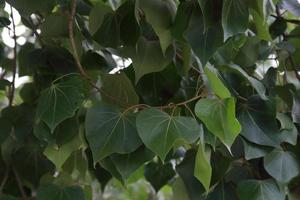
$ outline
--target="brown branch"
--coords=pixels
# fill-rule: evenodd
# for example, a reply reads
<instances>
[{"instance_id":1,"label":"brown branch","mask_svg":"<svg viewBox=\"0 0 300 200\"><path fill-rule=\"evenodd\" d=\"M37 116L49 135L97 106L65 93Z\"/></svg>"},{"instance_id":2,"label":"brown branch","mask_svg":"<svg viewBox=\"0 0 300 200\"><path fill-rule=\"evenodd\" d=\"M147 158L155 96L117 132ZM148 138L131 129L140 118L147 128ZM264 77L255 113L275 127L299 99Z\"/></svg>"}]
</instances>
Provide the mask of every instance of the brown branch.
<instances>
[{"instance_id":1,"label":"brown branch","mask_svg":"<svg viewBox=\"0 0 300 200\"><path fill-rule=\"evenodd\" d=\"M13 10L12 6L10 6L11 10L11 15L13 30L13 37L14 43L13 54L13 69L12 74L13 72L12 78L11 87L10 89L8 99L9 97L9 106L12 106L14 98L15 88L15 83L17 67L17 42L16 31L16 27L14 19Z\"/></svg>"},{"instance_id":2,"label":"brown branch","mask_svg":"<svg viewBox=\"0 0 300 200\"><path fill-rule=\"evenodd\" d=\"M71 44L71 45L77 68L81 76L87 80L91 86L102 94L114 101L119 101L110 95L101 88L98 87L93 81L90 77L85 71L80 61L79 55L76 46L74 36L74 28L73 30L75 18L76 12L76 0L72 0L71 3L71 12L70 14L68 23L69 37ZM125 104L124 106L129 106Z\"/></svg>"}]
</instances>

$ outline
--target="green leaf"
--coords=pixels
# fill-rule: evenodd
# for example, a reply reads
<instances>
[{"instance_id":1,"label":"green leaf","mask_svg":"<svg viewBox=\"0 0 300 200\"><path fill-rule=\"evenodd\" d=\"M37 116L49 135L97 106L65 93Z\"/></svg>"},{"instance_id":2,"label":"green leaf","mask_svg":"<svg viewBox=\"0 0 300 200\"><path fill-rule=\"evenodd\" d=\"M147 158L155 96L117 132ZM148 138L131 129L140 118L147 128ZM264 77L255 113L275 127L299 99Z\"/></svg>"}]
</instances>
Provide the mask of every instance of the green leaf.
<instances>
[{"instance_id":1,"label":"green leaf","mask_svg":"<svg viewBox=\"0 0 300 200\"><path fill-rule=\"evenodd\" d=\"M0 128L1 126L0 135L0 145L5 141L8 136L10 136L11 133L13 129L13 127L10 121L6 119L2 118L0 118Z\"/></svg>"},{"instance_id":2,"label":"green leaf","mask_svg":"<svg viewBox=\"0 0 300 200\"><path fill-rule=\"evenodd\" d=\"M280 132L277 127L276 114L274 104L274 102L270 100L266 101L261 100L258 96L251 96L245 105L241 106L241 110L238 114L238 119L241 124L242 128L241 135L251 142L261 145L271 146L278 147L281 141L280 136Z\"/></svg>"},{"instance_id":3,"label":"green leaf","mask_svg":"<svg viewBox=\"0 0 300 200\"><path fill-rule=\"evenodd\" d=\"M109 157L105 158L104 160L100 161L101 166L112 173L111 174L115 176L123 183L125 183L132 174L146 162L151 160L154 156L154 155L151 151L144 147L140 147L135 151L129 154L113 154ZM108 166L113 166L113 168L112 168Z\"/></svg>"},{"instance_id":4,"label":"green leaf","mask_svg":"<svg viewBox=\"0 0 300 200\"><path fill-rule=\"evenodd\" d=\"M184 36L191 46L194 52L199 58L201 62L201 63L204 67L206 64L213 55L217 50L223 43L223 33L222 29L221 24L217 24L205 30L203 19L201 12L199 9L193 9L192 14L189 25L187 29L184 33Z\"/></svg>"},{"instance_id":5,"label":"green leaf","mask_svg":"<svg viewBox=\"0 0 300 200\"><path fill-rule=\"evenodd\" d=\"M239 33L244 33L248 27L249 13L248 8L245 1L243 0L224 0L223 2L222 17L222 24L224 31L224 39L226 40L230 37L235 35Z\"/></svg>"},{"instance_id":6,"label":"green leaf","mask_svg":"<svg viewBox=\"0 0 300 200\"><path fill-rule=\"evenodd\" d=\"M120 30L119 19L116 13L107 13L104 17L103 22L100 27L95 33L93 36L94 40L98 43L104 47L111 47L115 48L119 45L120 41Z\"/></svg>"},{"instance_id":7,"label":"green leaf","mask_svg":"<svg viewBox=\"0 0 300 200\"><path fill-rule=\"evenodd\" d=\"M104 101L108 103L113 103L121 106L128 105L134 105L139 103L139 98L135 91L135 89L132 84L128 77L123 73L119 74L103 74L101 77L102 86L101 88L106 92L104 93L109 95L109 96L114 98L114 99L106 97L105 95L102 96L103 100Z\"/></svg>"},{"instance_id":8,"label":"green leaf","mask_svg":"<svg viewBox=\"0 0 300 200\"><path fill-rule=\"evenodd\" d=\"M190 200L198 200L202 195L205 191L204 187L202 185L194 175L196 152L194 149L189 149L185 154L185 156L182 162L176 166L176 170L181 178L184 184L185 189Z\"/></svg>"},{"instance_id":9,"label":"green leaf","mask_svg":"<svg viewBox=\"0 0 300 200\"><path fill-rule=\"evenodd\" d=\"M140 79L143 76L150 73L157 72L161 71L167 67L167 66L171 61L171 56L169 52L166 52L166 55L163 54L162 50L158 41L149 41L142 37L138 40L136 48L136 55L132 58L133 60L133 65L135 72L135 82L137 83Z\"/></svg>"},{"instance_id":10,"label":"green leaf","mask_svg":"<svg viewBox=\"0 0 300 200\"><path fill-rule=\"evenodd\" d=\"M263 39L261 40L271 41L271 36L269 32L269 28L268 24L266 20L260 16L256 10L249 8L250 12L253 17L253 21L255 25L256 31L258 38Z\"/></svg>"},{"instance_id":11,"label":"green leaf","mask_svg":"<svg viewBox=\"0 0 300 200\"><path fill-rule=\"evenodd\" d=\"M89 29L91 33L92 34L96 33L96 32L101 26L104 20L106 15L109 13L113 13L112 9L108 6L103 3L98 1L97 3L92 9L89 16Z\"/></svg>"},{"instance_id":12,"label":"green leaf","mask_svg":"<svg viewBox=\"0 0 300 200\"><path fill-rule=\"evenodd\" d=\"M197 103L195 107L195 112L197 116L205 125L209 131L218 137L225 146L229 149L240 132L241 131L241 127L238 121L235 117L235 103L233 98L227 98L222 100L216 99L200 99Z\"/></svg>"},{"instance_id":13,"label":"green leaf","mask_svg":"<svg viewBox=\"0 0 300 200\"><path fill-rule=\"evenodd\" d=\"M8 18L4 17L0 17L0 28L7 27L11 24L10 20Z\"/></svg>"},{"instance_id":14,"label":"green leaf","mask_svg":"<svg viewBox=\"0 0 300 200\"><path fill-rule=\"evenodd\" d=\"M195 164L194 175L202 184L208 193L209 189L211 180L212 172L212 168L210 164L210 151L206 150L204 144L203 146L200 142L199 147L196 156Z\"/></svg>"},{"instance_id":15,"label":"green leaf","mask_svg":"<svg viewBox=\"0 0 300 200\"><path fill-rule=\"evenodd\" d=\"M285 151L277 149L276 149L264 157L264 166L267 172L278 181L282 183L287 183L293 178L299 175L300 169L298 161L297 161L295 156L290 152Z\"/></svg>"},{"instance_id":16,"label":"green leaf","mask_svg":"<svg viewBox=\"0 0 300 200\"><path fill-rule=\"evenodd\" d=\"M44 22L41 26L41 34L43 37L50 38L63 37L67 37L68 35L68 19L67 15L63 15L58 13L54 13L46 17Z\"/></svg>"},{"instance_id":17,"label":"green leaf","mask_svg":"<svg viewBox=\"0 0 300 200\"><path fill-rule=\"evenodd\" d=\"M72 153L80 148L82 144L82 142L79 136L78 136L74 138L69 142L59 147L53 144L46 147L43 153L50 161L54 163L58 171L59 170L60 170L63 165L66 161L71 155Z\"/></svg>"},{"instance_id":18,"label":"green leaf","mask_svg":"<svg viewBox=\"0 0 300 200\"><path fill-rule=\"evenodd\" d=\"M233 62L237 64L243 68L248 68L253 66L257 62L259 55L260 44L260 40L256 37L248 37L247 36L246 41L243 45L239 50L238 53L234 59Z\"/></svg>"},{"instance_id":19,"label":"green leaf","mask_svg":"<svg viewBox=\"0 0 300 200\"><path fill-rule=\"evenodd\" d=\"M181 1L177 9L177 11L173 26L172 27L172 34L176 39L180 40L184 40L183 38L183 34L184 32L187 28L189 24L189 21L193 11L193 3L191 2Z\"/></svg>"},{"instance_id":20,"label":"green leaf","mask_svg":"<svg viewBox=\"0 0 300 200\"><path fill-rule=\"evenodd\" d=\"M195 119L187 117L169 115L166 113L157 109L151 108L142 111L138 114L136 122L139 135L146 146L161 158L162 162L165 160L166 156L173 146L178 140L183 140L186 142L191 143L195 141L200 135L201 130L199 125Z\"/></svg>"},{"instance_id":21,"label":"green leaf","mask_svg":"<svg viewBox=\"0 0 300 200\"><path fill-rule=\"evenodd\" d=\"M283 191L281 191L279 187L274 180L270 179L266 180L246 180L239 183L237 189L238 195L241 200L259 200L257 199L264 200L274 199L279 200L283 200L285 199L285 195Z\"/></svg>"},{"instance_id":22,"label":"green leaf","mask_svg":"<svg viewBox=\"0 0 300 200\"><path fill-rule=\"evenodd\" d=\"M144 175L147 181L149 181L155 190L155 191L159 191L164 185L168 183L168 181L172 179L176 174L173 167L171 163L167 162L169 163L162 164L161 162L151 162L145 166L145 170Z\"/></svg>"},{"instance_id":23,"label":"green leaf","mask_svg":"<svg viewBox=\"0 0 300 200\"><path fill-rule=\"evenodd\" d=\"M17 198L9 195L1 195L0 198L0 200L17 200Z\"/></svg>"},{"instance_id":24,"label":"green leaf","mask_svg":"<svg viewBox=\"0 0 300 200\"><path fill-rule=\"evenodd\" d=\"M249 160L257 158L263 157L269 153L272 149L272 148L265 146L263 146L255 144L243 139L243 144L244 148L245 158L247 160Z\"/></svg>"},{"instance_id":25,"label":"green leaf","mask_svg":"<svg viewBox=\"0 0 300 200\"><path fill-rule=\"evenodd\" d=\"M137 149L141 145L141 141L138 135L135 124L135 115L128 112L127 113L123 113L119 110L109 105L102 104L98 104L88 109L85 122L86 136L93 154L93 159L95 163L99 161L105 157L113 153L130 153Z\"/></svg>"},{"instance_id":26,"label":"green leaf","mask_svg":"<svg viewBox=\"0 0 300 200\"><path fill-rule=\"evenodd\" d=\"M214 93L220 98L223 99L232 97L229 91L225 86L221 80L220 80L218 71L213 67L211 65L207 65L204 69L206 75L208 79L209 84Z\"/></svg>"},{"instance_id":27,"label":"green leaf","mask_svg":"<svg viewBox=\"0 0 300 200\"><path fill-rule=\"evenodd\" d=\"M163 53L165 53L167 49L172 42L171 29L175 16L176 12L176 5L174 1L170 0L163 0L165 1L157 0L150 0L152 1L144 0L138 0L137 2L138 8L142 9L144 11L147 22L149 22L152 26L155 32L158 36L160 41L160 45Z\"/></svg>"},{"instance_id":28,"label":"green leaf","mask_svg":"<svg viewBox=\"0 0 300 200\"><path fill-rule=\"evenodd\" d=\"M224 181L221 181L212 191L208 193L207 198L204 199L207 200L236 200L238 199L236 193L235 188L229 183L224 183ZM205 196L204 194L203 196Z\"/></svg>"},{"instance_id":29,"label":"green leaf","mask_svg":"<svg viewBox=\"0 0 300 200\"><path fill-rule=\"evenodd\" d=\"M51 0L46 0L42 1L38 0L6 0L7 2L19 11L22 15L24 14L28 16L33 13L37 13L38 12L42 14L46 14L50 13L55 5L55 2Z\"/></svg>"},{"instance_id":30,"label":"green leaf","mask_svg":"<svg viewBox=\"0 0 300 200\"><path fill-rule=\"evenodd\" d=\"M264 85L258 80L250 76L240 67L236 65L228 65L229 68L239 74L250 83L252 87L256 90L260 97L264 100L268 100L268 97L266 95L266 89Z\"/></svg>"},{"instance_id":31,"label":"green leaf","mask_svg":"<svg viewBox=\"0 0 300 200\"><path fill-rule=\"evenodd\" d=\"M85 196L83 191L81 187L77 186L72 186L62 187L62 188L58 186L51 183L46 183L48 184L43 184L38 188L37 193L37 200L85 200Z\"/></svg>"},{"instance_id":32,"label":"green leaf","mask_svg":"<svg viewBox=\"0 0 300 200\"><path fill-rule=\"evenodd\" d=\"M58 82L53 83L51 86L43 91L42 92L38 103L36 117L38 121L41 120L45 122L49 127L52 133L57 126L59 124L66 119L70 118L75 115L75 113L84 101L86 89L84 84L79 75L69 75L65 77Z\"/></svg>"},{"instance_id":33,"label":"green leaf","mask_svg":"<svg viewBox=\"0 0 300 200\"><path fill-rule=\"evenodd\" d=\"M296 127L293 123L291 119L286 115L281 113L277 113L276 118L280 121L281 127L281 133L280 137L282 142L286 142L291 144L293 145L297 145L298 131Z\"/></svg>"},{"instance_id":34,"label":"green leaf","mask_svg":"<svg viewBox=\"0 0 300 200\"><path fill-rule=\"evenodd\" d=\"M211 26L213 26L221 21L222 9L222 0L198 0L198 2L200 5L204 20L205 28L206 29L210 27Z\"/></svg>"}]
</instances>

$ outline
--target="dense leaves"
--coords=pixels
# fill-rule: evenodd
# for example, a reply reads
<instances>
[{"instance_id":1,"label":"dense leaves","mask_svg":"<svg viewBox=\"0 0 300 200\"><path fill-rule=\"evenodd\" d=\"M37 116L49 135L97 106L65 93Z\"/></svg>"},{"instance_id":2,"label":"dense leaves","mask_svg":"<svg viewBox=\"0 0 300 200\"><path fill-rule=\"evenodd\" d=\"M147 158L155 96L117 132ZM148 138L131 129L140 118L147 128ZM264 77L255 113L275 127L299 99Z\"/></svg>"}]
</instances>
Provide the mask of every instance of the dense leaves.
<instances>
[{"instance_id":1,"label":"dense leaves","mask_svg":"<svg viewBox=\"0 0 300 200\"><path fill-rule=\"evenodd\" d=\"M34 199L39 200L158 200L293 200L300 199L300 148L299 144L300 110L300 3L295 0L0 0L0 200Z\"/></svg>"}]
</instances>

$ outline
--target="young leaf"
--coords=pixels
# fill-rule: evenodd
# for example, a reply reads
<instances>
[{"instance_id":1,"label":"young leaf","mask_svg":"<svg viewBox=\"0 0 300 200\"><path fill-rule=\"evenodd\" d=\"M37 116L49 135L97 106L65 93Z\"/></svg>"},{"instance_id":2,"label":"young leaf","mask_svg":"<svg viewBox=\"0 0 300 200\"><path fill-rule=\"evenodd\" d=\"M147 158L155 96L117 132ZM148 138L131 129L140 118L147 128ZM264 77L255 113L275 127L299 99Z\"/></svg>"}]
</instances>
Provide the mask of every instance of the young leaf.
<instances>
[{"instance_id":1,"label":"young leaf","mask_svg":"<svg viewBox=\"0 0 300 200\"><path fill-rule=\"evenodd\" d=\"M208 193L210 185L212 173L212 168L210 164L210 151L208 151L204 148L206 147L200 143L199 146L196 156L195 164L194 175L202 184Z\"/></svg>"},{"instance_id":2,"label":"young leaf","mask_svg":"<svg viewBox=\"0 0 300 200\"><path fill-rule=\"evenodd\" d=\"M142 111L138 114L136 122L139 135L146 146L160 157L161 160L164 161L166 156L173 146L175 142L179 140L183 140L189 143L194 142L200 135L201 130L199 125L195 119L189 117L175 116L171 116L164 112L154 108L150 108Z\"/></svg>"},{"instance_id":3,"label":"young leaf","mask_svg":"<svg viewBox=\"0 0 300 200\"><path fill-rule=\"evenodd\" d=\"M133 152L135 150L141 145L141 141L138 135L135 124L135 115L128 113L123 113L117 109L109 105L102 104L98 104L88 109L86 117L85 125L86 131L86 136L92 151L94 162L95 163L99 161L105 157L113 153L121 153L121 154Z\"/></svg>"},{"instance_id":4,"label":"young leaf","mask_svg":"<svg viewBox=\"0 0 300 200\"><path fill-rule=\"evenodd\" d=\"M50 145L46 147L43 154L51 161L55 164L57 170L60 170L63 165L73 152L77 150L81 147L82 143L81 139L78 136L74 138L69 142L65 144L60 147L58 147L55 145Z\"/></svg>"},{"instance_id":5,"label":"young leaf","mask_svg":"<svg viewBox=\"0 0 300 200\"><path fill-rule=\"evenodd\" d=\"M241 131L241 127L238 121L235 117L235 103L233 98L227 98L222 100L216 99L200 99L197 103L195 107L195 112L198 118L204 123L208 130L219 138L225 145L229 149L240 132Z\"/></svg>"},{"instance_id":6,"label":"young leaf","mask_svg":"<svg viewBox=\"0 0 300 200\"><path fill-rule=\"evenodd\" d=\"M70 118L75 115L75 113L84 101L85 95L85 86L79 75L69 75L57 83L54 83L48 88L43 91L42 92L38 103L36 116L37 120L41 120L45 122L49 127L52 133L57 126L59 124L66 119Z\"/></svg>"},{"instance_id":7,"label":"young leaf","mask_svg":"<svg viewBox=\"0 0 300 200\"><path fill-rule=\"evenodd\" d=\"M209 85L213 91L218 97L222 99L229 98L231 97L231 95L229 91L225 86L221 80L218 76L218 71L210 65L207 65L204 70L206 75L208 79Z\"/></svg>"}]
</instances>

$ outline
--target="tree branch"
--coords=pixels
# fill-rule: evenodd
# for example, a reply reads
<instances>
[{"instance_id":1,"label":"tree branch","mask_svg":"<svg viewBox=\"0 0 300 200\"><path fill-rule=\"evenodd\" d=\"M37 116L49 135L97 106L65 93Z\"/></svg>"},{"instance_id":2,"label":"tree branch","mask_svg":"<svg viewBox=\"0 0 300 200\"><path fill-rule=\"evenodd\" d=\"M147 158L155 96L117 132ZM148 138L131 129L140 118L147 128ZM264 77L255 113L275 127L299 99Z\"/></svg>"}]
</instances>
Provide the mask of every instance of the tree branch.
<instances>
[{"instance_id":1,"label":"tree branch","mask_svg":"<svg viewBox=\"0 0 300 200\"><path fill-rule=\"evenodd\" d=\"M17 42L16 31L16 27L14 19L13 10L12 6L10 6L11 10L11 15L13 30L13 37L14 43L13 54L13 69L12 74L13 72L11 86L9 93L9 106L12 106L14 98L15 88L15 83L17 68Z\"/></svg>"},{"instance_id":2,"label":"tree branch","mask_svg":"<svg viewBox=\"0 0 300 200\"><path fill-rule=\"evenodd\" d=\"M25 191L23 187L23 185L18 173L13 166L12 169L14 173L18 186L22 196L24 199L27 199L27 196Z\"/></svg>"}]
</instances>

